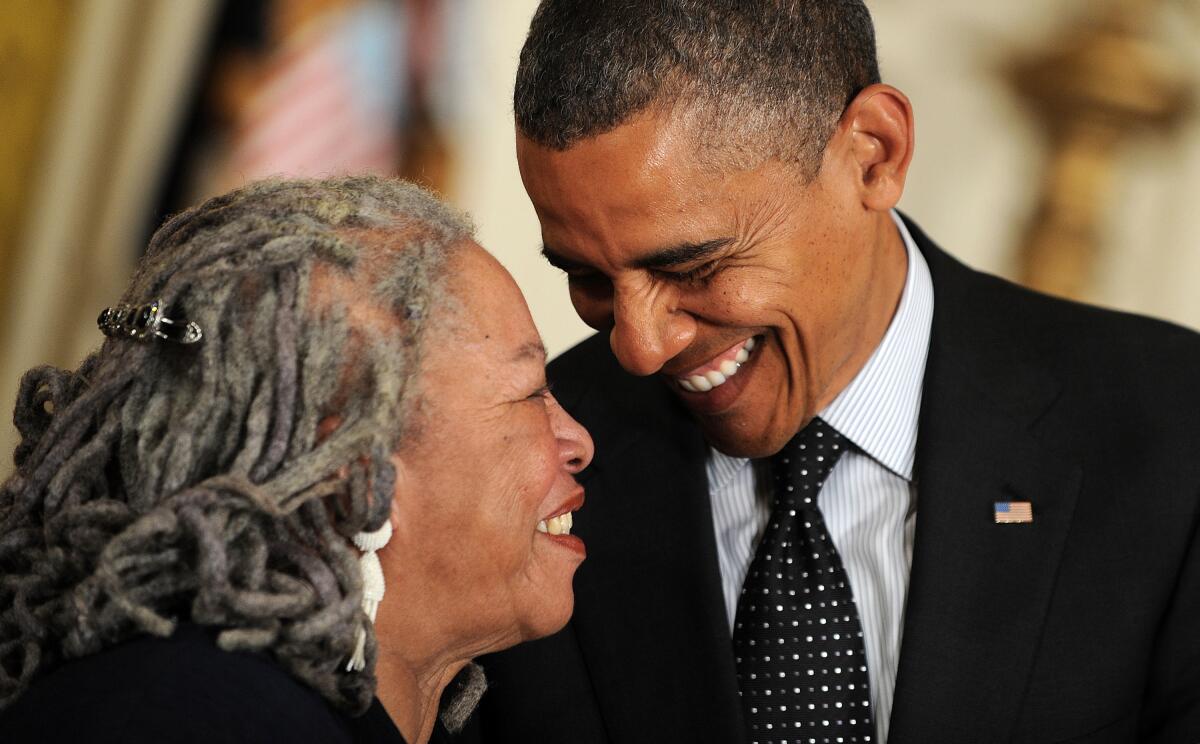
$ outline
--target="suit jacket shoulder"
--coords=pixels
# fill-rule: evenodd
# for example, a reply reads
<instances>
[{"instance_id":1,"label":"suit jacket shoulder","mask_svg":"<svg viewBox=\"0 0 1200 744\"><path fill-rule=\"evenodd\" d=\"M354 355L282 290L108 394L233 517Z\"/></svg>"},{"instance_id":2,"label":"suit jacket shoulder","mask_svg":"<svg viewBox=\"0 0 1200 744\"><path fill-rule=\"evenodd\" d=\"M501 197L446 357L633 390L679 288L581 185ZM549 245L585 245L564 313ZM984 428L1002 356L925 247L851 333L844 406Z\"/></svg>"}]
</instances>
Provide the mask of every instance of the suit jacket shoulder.
<instances>
[{"instance_id":1,"label":"suit jacket shoulder","mask_svg":"<svg viewBox=\"0 0 1200 744\"><path fill-rule=\"evenodd\" d=\"M1048 447L1057 448L1088 463L1115 457L1127 463L1138 459L1141 452L1154 451L1152 459L1172 463L1166 469L1200 486L1200 459L1191 456L1200 446L1197 412L1200 408L1200 334L1169 322L1046 296L1000 278L969 269L936 247L915 225L910 226L929 263L935 286L935 316L926 386L927 396L944 396L943 382L972 385L996 403L999 410L1025 420Z\"/></svg>"},{"instance_id":2,"label":"suit jacket shoulder","mask_svg":"<svg viewBox=\"0 0 1200 744\"><path fill-rule=\"evenodd\" d=\"M968 268L936 247L915 225L909 225L930 265L936 293L935 314L944 309L935 321L935 344L949 344L954 353L997 366L1013 363L1047 373L1046 383L1063 385L1071 395L1111 399L1132 415L1139 410L1169 417L1178 413L1187 419L1192 411L1177 405L1163 406L1163 401L1200 402L1200 387L1192 383L1200 363L1200 333L1165 321L1051 297ZM1117 388L1135 396L1113 396Z\"/></svg>"},{"instance_id":3,"label":"suit jacket shoulder","mask_svg":"<svg viewBox=\"0 0 1200 744\"><path fill-rule=\"evenodd\" d=\"M910 228L929 264L935 291L933 328L924 388L916 468L918 508L917 529L890 741L925 741L935 734L957 740L1008 740L1062 740L1104 730L1095 740L1191 741L1200 736L1200 636L1189 629L1200 622L1200 464L1193 454L1200 445L1200 396L1189 381L1200 368L1200 339L1192 332L1160 321L1053 299L966 268L941 251L911 223ZM1029 525L995 525L990 518L994 501L1029 501L1035 518Z\"/></svg>"}]
</instances>

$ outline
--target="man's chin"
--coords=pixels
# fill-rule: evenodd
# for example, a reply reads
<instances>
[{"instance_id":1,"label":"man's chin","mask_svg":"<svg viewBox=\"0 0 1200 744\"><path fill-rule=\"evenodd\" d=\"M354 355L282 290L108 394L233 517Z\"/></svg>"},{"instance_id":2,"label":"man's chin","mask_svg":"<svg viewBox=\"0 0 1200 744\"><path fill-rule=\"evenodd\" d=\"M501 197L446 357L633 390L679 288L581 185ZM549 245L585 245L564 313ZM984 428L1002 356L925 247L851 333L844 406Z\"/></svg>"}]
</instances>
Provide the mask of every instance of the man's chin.
<instances>
[{"instance_id":1,"label":"man's chin","mask_svg":"<svg viewBox=\"0 0 1200 744\"><path fill-rule=\"evenodd\" d=\"M733 417L711 417L695 416L708 444L717 450L731 457L758 458L769 457L780 451L791 436L775 435L771 431L757 430Z\"/></svg>"}]
</instances>

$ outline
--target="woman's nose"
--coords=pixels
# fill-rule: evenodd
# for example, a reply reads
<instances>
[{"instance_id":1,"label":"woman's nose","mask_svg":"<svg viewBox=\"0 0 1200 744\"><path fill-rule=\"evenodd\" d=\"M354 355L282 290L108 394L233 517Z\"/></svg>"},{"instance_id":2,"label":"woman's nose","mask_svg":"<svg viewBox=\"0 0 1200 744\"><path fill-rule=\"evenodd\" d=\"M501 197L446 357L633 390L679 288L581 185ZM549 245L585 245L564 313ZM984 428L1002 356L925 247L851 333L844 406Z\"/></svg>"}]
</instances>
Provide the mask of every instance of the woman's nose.
<instances>
[{"instance_id":1,"label":"woman's nose","mask_svg":"<svg viewBox=\"0 0 1200 744\"><path fill-rule=\"evenodd\" d=\"M560 447L560 458L565 468L572 474L577 474L586 468L591 462L594 452L594 444L588 431L555 402L556 433Z\"/></svg>"}]
</instances>

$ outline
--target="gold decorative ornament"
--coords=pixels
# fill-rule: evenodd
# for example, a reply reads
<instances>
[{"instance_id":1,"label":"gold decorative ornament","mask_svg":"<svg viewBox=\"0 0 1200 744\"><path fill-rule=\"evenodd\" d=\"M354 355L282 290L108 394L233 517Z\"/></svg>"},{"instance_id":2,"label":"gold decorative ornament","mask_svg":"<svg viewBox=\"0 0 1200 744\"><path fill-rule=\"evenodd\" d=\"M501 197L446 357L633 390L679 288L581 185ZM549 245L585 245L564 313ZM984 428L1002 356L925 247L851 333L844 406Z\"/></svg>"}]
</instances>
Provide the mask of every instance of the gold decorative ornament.
<instances>
[{"instance_id":1,"label":"gold decorative ornament","mask_svg":"<svg viewBox=\"0 0 1200 744\"><path fill-rule=\"evenodd\" d=\"M1021 277L1025 284L1049 293L1074 298L1086 297L1098 245L1101 216L1109 207L1115 157L1120 147L1139 135L1154 131L1165 131L1180 120L1192 102L1195 82L1180 54L1155 38L1152 28L1162 8L1159 0L1112 0L1094 22L1073 24L1041 51L1015 63L1009 70L1009 80L1024 102L1031 106L1045 135L1049 153L1041 183L1041 193L1021 246Z\"/></svg>"}]
</instances>

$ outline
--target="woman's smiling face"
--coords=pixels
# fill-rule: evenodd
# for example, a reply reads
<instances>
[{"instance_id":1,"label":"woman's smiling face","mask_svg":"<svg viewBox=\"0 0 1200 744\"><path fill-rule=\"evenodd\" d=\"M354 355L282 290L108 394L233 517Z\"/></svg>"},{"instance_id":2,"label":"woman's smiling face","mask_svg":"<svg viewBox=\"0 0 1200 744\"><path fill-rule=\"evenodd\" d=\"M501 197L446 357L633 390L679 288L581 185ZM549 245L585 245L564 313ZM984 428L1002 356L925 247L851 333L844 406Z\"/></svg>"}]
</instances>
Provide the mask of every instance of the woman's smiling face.
<instances>
[{"instance_id":1,"label":"woman's smiling face","mask_svg":"<svg viewBox=\"0 0 1200 744\"><path fill-rule=\"evenodd\" d=\"M403 583L422 592L396 600L426 603L430 618L461 639L480 642L474 653L553 633L567 623L573 607L572 577L586 554L580 538L563 533L572 513L583 505L583 491L573 477L591 461L592 443L588 433L561 408L545 384L545 352L520 290L498 262L475 244L468 244L452 261L449 287L457 306L432 324L425 338L413 437L403 443L396 456L398 475L393 510L396 533L382 557Z\"/></svg>"}]
</instances>

